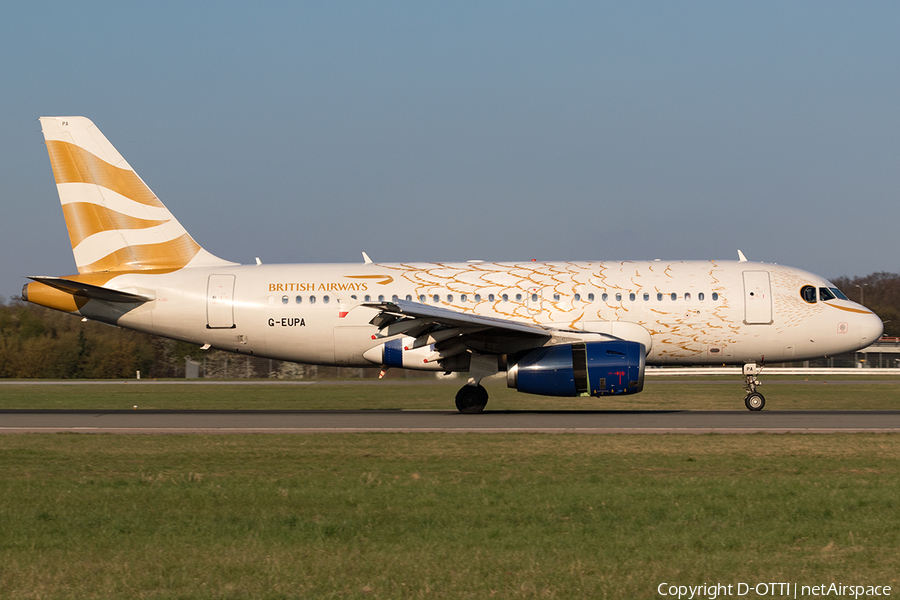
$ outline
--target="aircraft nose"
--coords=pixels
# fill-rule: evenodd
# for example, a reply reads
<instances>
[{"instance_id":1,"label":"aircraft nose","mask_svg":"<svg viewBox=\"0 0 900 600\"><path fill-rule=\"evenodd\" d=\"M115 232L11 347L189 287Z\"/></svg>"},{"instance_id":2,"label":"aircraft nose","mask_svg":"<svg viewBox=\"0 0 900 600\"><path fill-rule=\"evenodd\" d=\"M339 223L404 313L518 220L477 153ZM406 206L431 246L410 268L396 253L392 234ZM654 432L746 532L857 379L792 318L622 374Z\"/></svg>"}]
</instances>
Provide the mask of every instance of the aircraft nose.
<instances>
[{"instance_id":1,"label":"aircraft nose","mask_svg":"<svg viewBox=\"0 0 900 600\"><path fill-rule=\"evenodd\" d=\"M861 339L860 341L863 347L870 345L878 340L881 336L883 332L883 323L879 317L873 313L865 315L861 315L861 321L860 325Z\"/></svg>"}]
</instances>

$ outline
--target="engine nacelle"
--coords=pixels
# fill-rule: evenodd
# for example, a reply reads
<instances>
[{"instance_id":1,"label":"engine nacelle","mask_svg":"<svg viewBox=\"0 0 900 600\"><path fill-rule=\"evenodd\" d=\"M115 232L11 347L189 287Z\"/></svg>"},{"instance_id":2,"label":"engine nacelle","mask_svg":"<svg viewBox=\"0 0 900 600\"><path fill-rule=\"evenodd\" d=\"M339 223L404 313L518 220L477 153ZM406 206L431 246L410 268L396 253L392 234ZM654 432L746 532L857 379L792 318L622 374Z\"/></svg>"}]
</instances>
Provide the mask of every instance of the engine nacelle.
<instances>
[{"instance_id":1,"label":"engine nacelle","mask_svg":"<svg viewBox=\"0 0 900 600\"><path fill-rule=\"evenodd\" d=\"M643 387L645 362L645 349L643 344L631 341L603 341L558 345L539 348L519 355L515 363L507 367L507 385L521 392L552 396L598 396L614 394L633 394L641 391Z\"/></svg>"}]
</instances>

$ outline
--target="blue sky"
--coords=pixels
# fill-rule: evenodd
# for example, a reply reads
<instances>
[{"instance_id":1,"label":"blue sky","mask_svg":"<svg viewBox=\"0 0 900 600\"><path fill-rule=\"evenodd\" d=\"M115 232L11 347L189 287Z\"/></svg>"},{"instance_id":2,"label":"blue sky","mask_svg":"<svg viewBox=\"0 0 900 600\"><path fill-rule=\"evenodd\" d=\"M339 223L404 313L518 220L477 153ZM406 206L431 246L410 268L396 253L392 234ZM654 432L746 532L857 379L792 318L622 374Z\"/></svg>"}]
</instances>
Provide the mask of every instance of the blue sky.
<instances>
[{"instance_id":1,"label":"blue sky","mask_svg":"<svg viewBox=\"0 0 900 600\"><path fill-rule=\"evenodd\" d=\"M619 259L734 259L739 247L752 260L790 264L829 277L897 270L900 175L900 3L758 2L566 2L346 2L153 2L34 2L6 6L0 24L0 203L0 296L18 295L27 275L65 275L76 271L37 117L80 114L91 118L200 244L218 256L241 262L357 262L364 250L376 261Z\"/></svg>"}]
</instances>

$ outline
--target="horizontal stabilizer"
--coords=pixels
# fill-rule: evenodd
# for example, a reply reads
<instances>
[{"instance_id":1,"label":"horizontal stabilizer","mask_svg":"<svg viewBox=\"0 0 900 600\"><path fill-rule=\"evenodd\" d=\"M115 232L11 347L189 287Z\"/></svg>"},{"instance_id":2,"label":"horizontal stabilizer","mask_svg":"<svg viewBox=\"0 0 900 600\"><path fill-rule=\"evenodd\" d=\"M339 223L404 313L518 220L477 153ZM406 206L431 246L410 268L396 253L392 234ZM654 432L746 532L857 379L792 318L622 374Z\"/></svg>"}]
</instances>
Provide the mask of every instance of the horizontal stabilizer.
<instances>
[{"instance_id":1,"label":"horizontal stabilizer","mask_svg":"<svg viewBox=\"0 0 900 600\"><path fill-rule=\"evenodd\" d=\"M72 294L92 299L110 302L129 303L141 303L155 300L155 297L117 290L57 277L30 276L29 279Z\"/></svg>"}]
</instances>

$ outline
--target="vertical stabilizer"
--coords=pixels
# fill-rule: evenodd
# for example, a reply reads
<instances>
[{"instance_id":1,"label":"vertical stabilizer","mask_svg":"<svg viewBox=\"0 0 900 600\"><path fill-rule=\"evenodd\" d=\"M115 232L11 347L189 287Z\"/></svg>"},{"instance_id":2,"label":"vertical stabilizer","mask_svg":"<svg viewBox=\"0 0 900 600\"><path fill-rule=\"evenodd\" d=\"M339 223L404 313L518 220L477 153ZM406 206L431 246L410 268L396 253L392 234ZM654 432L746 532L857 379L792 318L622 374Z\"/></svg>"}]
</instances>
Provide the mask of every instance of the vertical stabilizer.
<instances>
[{"instance_id":1,"label":"vertical stabilizer","mask_svg":"<svg viewBox=\"0 0 900 600\"><path fill-rule=\"evenodd\" d=\"M43 117L40 119L79 274L118 271L173 270L188 266L209 266L234 264L215 257L200 247L92 122L85 117Z\"/></svg>"}]
</instances>

